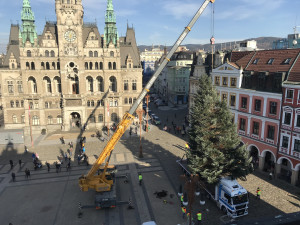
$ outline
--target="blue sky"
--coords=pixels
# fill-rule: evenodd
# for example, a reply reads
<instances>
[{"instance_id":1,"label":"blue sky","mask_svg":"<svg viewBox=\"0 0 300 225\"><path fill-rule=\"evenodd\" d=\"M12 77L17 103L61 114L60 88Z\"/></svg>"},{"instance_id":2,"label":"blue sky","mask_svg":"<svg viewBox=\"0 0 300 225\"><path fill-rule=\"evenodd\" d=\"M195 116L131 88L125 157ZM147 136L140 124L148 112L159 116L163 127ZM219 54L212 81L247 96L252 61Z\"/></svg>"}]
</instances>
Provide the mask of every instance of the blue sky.
<instances>
[{"instance_id":1,"label":"blue sky","mask_svg":"<svg viewBox=\"0 0 300 225\"><path fill-rule=\"evenodd\" d=\"M215 0L215 22L214 35L217 43L264 36L282 37L286 37L288 33L293 33L293 27L300 24L300 0L291 1L285 0ZM149 45L153 44L158 45L172 45L176 40L204 0L113 0L115 10L117 18L117 24L119 35L124 35L126 31L127 22L135 28L138 46L144 44ZM20 13L22 6L22 0L0 0L0 53L6 47L11 23L21 22ZM183 43L200 44L208 43L212 34L211 23L211 8L209 6L198 20L193 29ZM31 5L35 15L37 29L38 33L41 33L46 20L56 21L55 8L55 0L31 0ZM103 33L104 25L104 18L106 6L106 0L82 0L85 12L84 17L85 22L97 22L100 32Z\"/></svg>"}]
</instances>

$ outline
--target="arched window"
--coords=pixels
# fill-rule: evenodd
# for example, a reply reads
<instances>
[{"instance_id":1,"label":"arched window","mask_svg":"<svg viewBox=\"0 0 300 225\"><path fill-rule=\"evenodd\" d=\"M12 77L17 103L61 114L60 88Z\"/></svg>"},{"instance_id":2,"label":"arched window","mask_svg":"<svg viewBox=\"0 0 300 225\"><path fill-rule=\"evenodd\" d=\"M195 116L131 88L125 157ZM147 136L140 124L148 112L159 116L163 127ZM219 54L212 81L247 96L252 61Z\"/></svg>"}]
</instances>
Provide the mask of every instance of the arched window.
<instances>
[{"instance_id":1,"label":"arched window","mask_svg":"<svg viewBox=\"0 0 300 225\"><path fill-rule=\"evenodd\" d=\"M137 81L136 80L132 80L132 90L137 90Z\"/></svg>"},{"instance_id":2,"label":"arched window","mask_svg":"<svg viewBox=\"0 0 300 225\"><path fill-rule=\"evenodd\" d=\"M70 0L67 0L67 4L70 4Z\"/></svg>"},{"instance_id":3,"label":"arched window","mask_svg":"<svg viewBox=\"0 0 300 225\"><path fill-rule=\"evenodd\" d=\"M24 107L24 102L25 101L21 100L21 107Z\"/></svg>"},{"instance_id":4,"label":"arched window","mask_svg":"<svg viewBox=\"0 0 300 225\"><path fill-rule=\"evenodd\" d=\"M100 64L100 65L99 69L102 70L103 70L103 62L98 63Z\"/></svg>"},{"instance_id":5,"label":"arched window","mask_svg":"<svg viewBox=\"0 0 300 225\"><path fill-rule=\"evenodd\" d=\"M16 64L12 63L12 69L15 69L15 65Z\"/></svg>"},{"instance_id":6,"label":"arched window","mask_svg":"<svg viewBox=\"0 0 300 225\"><path fill-rule=\"evenodd\" d=\"M10 101L10 104L11 108L14 108L14 101Z\"/></svg>"},{"instance_id":7,"label":"arched window","mask_svg":"<svg viewBox=\"0 0 300 225\"><path fill-rule=\"evenodd\" d=\"M16 102L16 107L19 108L20 106L18 99Z\"/></svg>"},{"instance_id":8,"label":"arched window","mask_svg":"<svg viewBox=\"0 0 300 225\"><path fill-rule=\"evenodd\" d=\"M35 115L32 117L32 125L35 126L39 125L40 121L39 122L39 117Z\"/></svg>"},{"instance_id":9,"label":"arched window","mask_svg":"<svg viewBox=\"0 0 300 225\"><path fill-rule=\"evenodd\" d=\"M61 115L58 115L57 118L57 124L62 124L62 119Z\"/></svg>"},{"instance_id":10,"label":"arched window","mask_svg":"<svg viewBox=\"0 0 300 225\"><path fill-rule=\"evenodd\" d=\"M117 114L116 113L112 113L111 116L111 121L114 122L118 122Z\"/></svg>"},{"instance_id":11,"label":"arched window","mask_svg":"<svg viewBox=\"0 0 300 225\"><path fill-rule=\"evenodd\" d=\"M44 62L41 62L41 69L44 70L45 70L45 66Z\"/></svg>"},{"instance_id":12,"label":"arched window","mask_svg":"<svg viewBox=\"0 0 300 225\"><path fill-rule=\"evenodd\" d=\"M47 121L48 124L53 124L53 117L52 116L48 116Z\"/></svg>"},{"instance_id":13,"label":"arched window","mask_svg":"<svg viewBox=\"0 0 300 225\"><path fill-rule=\"evenodd\" d=\"M33 62L31 62L31 70L35 70L35 63Z\"/></svg>"},{"instance_id":14,"label":"arched window","mask_svg":"<svg viewBox=\"0 0 300 225\"><path fill-rule=\"evenodd\" d=\"M55 57L55 53L52 49L51 53L51 57Z\"/></svg>"},{"instance_id":15,"label":"arched window","mask_svg":"<svg viewBox=\"0 0 300 225\"><path fill-rule=\"evenodd\" d=\"M98 70L99 69L98 64L98 62L96 62L95 65L95 70Z\"/></svg>"},{"instance_id":16,"label":"arched window","mask_svg":"<svg viewBox=\"0 0 300 225\"><path fill-rule=\"evenodd\" d=\"M110 51L110 57L114 57L114 52L112 51Z\"/></svg>"},{"instance_id":17,"label":"arched window","mask_svg":"<svg viewBox=\"0 0 300 225\"><path fill-rule=\"evenodd\" d=\"M97 78L97 82L98 92L104 92L104 85L103 78L99 76Z\"/></svg>"},{"instance_id":18,"label":"arched window","mask_svg":"<svg viewBox=\"0 0 300 225\"><path fill-rule=\"evenodd\" d=\"M45 102L45 108L48 109L49 107L49 102Z\"/></svg>"},{"instance_id":19,"label":"arched window","mask_svg":"<svg viewBox=\"0 0 300 225\"><path fill-rule=\"evenodd\" d=\"M26 70L30 70L30 66L29 62L26 62Z\"/></svg>"},{"instance_id":20,"label":"arched window","mask_svg":"<svg viewBox=\"0 0 300 225\"><path fill-rule=\"evenodd\" d=\"M118 101L116 100L115 99L114 104L115 107L118 106Z\"/></svg>"},{"instance_id":21,"label":"arched window","mask_svg":"<svg viewBox=\"0 0 300 225\"><path fill-rule=\"evenodd\" d=\"M124 100L124 104L128 104L128 98L125 98Z\"/></svg>"},{"instance_id":22,"label":"arched window","mask_svg":"<svg viewBox=\"0 0 300 225\"><path fill-rule=\"evenodd\" d=\"M53 78L55 79L54 80L56 88L56 92L61 93L61 79L57 76Z\"/></svg>"},{"instance_id":23,"label":"arched window","mask_svg":"<svg viewBox=\"0 0 300 225\"><path fill-rule=\"evenodd\" d=\"M117 92L117 81L115 77L114 76L110 77L109 81L110 79L110 85L109 88L110 86L110 91L115 92Z\"/></svg>"},{"instance_id":24,"label":"arched window","mask_svg":"<svg viewBox=\"0 0 300 225\"><path fill-rule=\"evenodd\" d=\"M101 100L101 106L104 106L104 100Z\"/></svg>"},{"instance_id":25,"label":"arched window","mask_svg":"<svg viewBox=\"0 0 300 225\"><path fill-rule=\"evenodd\" d=\"M25 123L25 115L22 115L21 118L21 123Z\"/></svg>"},{"instance_id":26,"label":"arched window","mask_svg":"<svg viewBox=\"0 0 300 225\"><path fill-rule=\"evenodd\" d=\"M108 64L108 69L111 70L112 68L112 63L110 61Z\"/></svg>"},{"instance_id":27,"label":"arched window","mask_svg":"<svg viewBox=\"0 0 300 225\"><path fill-rule=\"evenodd\" d=\"M15 125L17 122L17 116L15 115L12 116L13 122Z\"/></svg>"},{"instance_id":28,"label":"arched window","mask_svg":"<svg viewBox=\"0 0 300 225\"><path fill-rule=\"evenodd\" d=\"M129 104L132 104L132 98L129 98Z\"/></svg>"},{"instance_id":29,"label":"arched window","mask_svg":"<svg viewBox=\"0 0 300 225\"><path fill-rule=\"evenodd\" d=\"M27 50L27 57L31 57L32 55L31 56L31 51L29 50Z\"/></svg>"},{"instance_id":30,"label":"arched window","mask_svg":"<svg viewBox=\"0 0 300 225\"><path fill-rule=\"evenodd\" d=\"M93 78L89 76L89 77L86 78L87 82L87 91L92 92L93 92Z\"/></svg>"},{"instance_id":31,"label":"arched window","mask_svg":"<svg viewBox=\"0 0 300 225\"><path fill-rule=\"evenodd\" d=\"M44 77L43 80L44 80L45 88L47 93L52 93L51 81L49 77Z\"/></svg>"},{"instance_id":32,"label":"arched window","mask_svg":"<svg viewBox=\"0 0 300 225\"><path fill-rule=\"evenodd\" d=\"M88 64L89 63L85 62L85 69L88 70Z\"/></svg>"},{"instance_id":33,"label":"arched window","mask_svg":"<svg viewBox=\"0 0 300 225\"><path fill-rule=\"evenodd\" d=\"M29 89L29 93L37 93L37 85L36 81L34 77L29 77L28 79L29 87L28 85Z\"/></svg>"},{"instance_id":34,"label":"arched window","mask_svg":"<svg viewBox=\"0 0 300 225\"><path fill-rule=\"evenodd\" d=\"M60 70L60 62L57 62L57 70Z\"/></svg>"},{"instance_id":35,"label":"arched window","mask_svg":"<svg viewBox=\"0 0 300 225\"><path fill-rule=\"evenodd\" d=\"M34 108L33 103L34 102L29 102L29 108L32 109Z\"/></svg>"},{"instance_id":36,"label":"arched window","mask_svg":"<svg viewBox=\"0 0 300 225\"><path fill-rule=\"evenodd\" d=\"M50 70L50 66L49 62L46 62L46 70Z\"/></svg>"},{"instance_id":37,"label":"arched window","mask_svg":"<svg viewBox=\"0 0 300 225\"><path fill-rule=\"evenodd\" d=\"M113 62L113 70L116 70L116 62Z\"/></svg>"},{"instance_id":38,"label":"arched window","mask_svg":"<svg viewBox=\"0 0 300 225\"><path fill-rule=\"evenodd\" d=\"M87 107L91 107L89 106L91 105L89 99L87 102Z\"/></svg>"},{"instance_id":39,"label":"arched window","mask_svg":"<svg viewBox=\"0 0 300 225\"><path fill-rule=\"evenodd\" d=\"M103 122L103 114L99 114L98 117L98 122Z\"/></svg>"},{"instance_id":40,"label":"arched window","mask_svg":"<svg viewBox=\"0 0 300 225\"><path fill-rule=\"evenodd\" d=\"M49 57L49 51L47 49L45 52L45 57Z\"/></svg>"},{"instance_id":41,"label":"arched window","mask_svg":"<svg viewBox=\"0 0 300 225\"><path fill-rule=\"evenodd\" d=\"M52 62L52 69L55 70L55 67L56 63L54 62Z\"/></svg>"},{"instance_id":42,"label":"arched window","mask_svg":"<svg viewBox=\"0 0 300 225\"><path fill-rule=\"evenodd\" d=\"M93 57L93 52L91 51L89 51L89 57Z\"/></svg>"},{"instance_id":43,"label":"arched window","mask_svg":"<svg viewBox=\"0 0 300 225\"><path fill-rule=\"evenodd\" d=\"M137 102L136 101L136 98L133 98L133 103Z\"/></svg>"},{"instance_id":44,"label":"arched window","mask_svg":"<svg viewBox=\"0 0 300 225\"><path fill-rule=\"evenodd\" d=\"M94 101L92 99L91 103L91 107L94 107Z\"/></svg>"},{"instance_id":45,"label":"arched window","mask_svg":"<svg viewBox=\"0 0 300 225\"><path fill-rule=\"evenodd\" d=\"M98 57L98 52L96 51L94 51L94 57Z\"/></svg>"},{"instance_id":46,"label":"arched window","mask_svg":"<svg viewBox=\"0 0 300 225\"><path fill-rule=\"evenodd\" d=\"M92 70L93 68L93 63L91 61L89 64L89 69Z\"/></svg>"}]
</instances>

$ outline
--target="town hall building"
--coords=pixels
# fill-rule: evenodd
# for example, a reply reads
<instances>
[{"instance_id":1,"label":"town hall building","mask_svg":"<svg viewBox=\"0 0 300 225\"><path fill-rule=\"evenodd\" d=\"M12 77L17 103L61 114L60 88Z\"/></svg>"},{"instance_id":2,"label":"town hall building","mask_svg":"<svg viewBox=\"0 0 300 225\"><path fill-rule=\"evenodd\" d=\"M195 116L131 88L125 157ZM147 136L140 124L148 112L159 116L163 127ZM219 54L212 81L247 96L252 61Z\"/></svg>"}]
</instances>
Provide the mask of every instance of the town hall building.
<instances>
[{"instance_id":1,"label":"town hall building","mask_svg":"<svg viewBox=\"0 0 300 225\"><path fill-rule=\"evenodd\" d=\"M25 135L30 133L30 127L33 133L47 132L60 129L66 131L86 124L88 129L93 128L100 129L105 126L116 124L130 108L142 90L142 70L140 62L140 56L136 42L134 28L127 27L126 37L119 37L116 25L116 18L113 7L112 0L107 0L107 7L105 17L105 26L102 34L95 23L84 23L83 18L84 12L82 0L55 0L56 22L47 21L41 35L36 32L34 12L31 8L29 0L23 0L23 6L21 15L22 25L11 25L11 29L7 51L0 69L0 102L3 112L5 129L24 129Z\"/></svg>"}]
</instances>

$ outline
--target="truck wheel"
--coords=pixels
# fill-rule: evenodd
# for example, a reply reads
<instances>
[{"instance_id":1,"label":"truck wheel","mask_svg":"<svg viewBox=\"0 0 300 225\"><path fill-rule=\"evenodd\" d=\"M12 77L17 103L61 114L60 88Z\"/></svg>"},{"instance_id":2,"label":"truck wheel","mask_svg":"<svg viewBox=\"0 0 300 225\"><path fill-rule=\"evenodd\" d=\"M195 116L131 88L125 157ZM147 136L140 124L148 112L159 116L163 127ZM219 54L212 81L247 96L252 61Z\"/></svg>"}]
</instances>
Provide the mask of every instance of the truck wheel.
<instances>
[{"instance_id":1,"label":"truck wheel","mask_svg":"<svg viewBox=\"0 0 300 225\"><path fill-rule=\"evenodd\" d=\"M221 209L224 214L227 215L227 211L225 207L223 206L222 205Z\"/></svg>"}]
</instances>

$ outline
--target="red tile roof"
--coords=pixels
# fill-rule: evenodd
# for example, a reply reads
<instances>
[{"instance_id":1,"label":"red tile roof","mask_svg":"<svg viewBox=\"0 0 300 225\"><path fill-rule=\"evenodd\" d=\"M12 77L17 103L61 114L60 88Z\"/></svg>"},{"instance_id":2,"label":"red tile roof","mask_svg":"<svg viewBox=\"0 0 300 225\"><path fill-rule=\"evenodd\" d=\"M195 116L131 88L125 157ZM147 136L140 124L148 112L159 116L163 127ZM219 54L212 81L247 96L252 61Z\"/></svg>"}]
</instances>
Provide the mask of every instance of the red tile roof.
<instances>
[{"instance_id":1,"label":"red tile roof","mask_svg":"<svg viewBox=\"0 0 300 225\"><path fill-rule=\"evenodd\" d=\"M287 79L288 82L295 82L299 83L300 81L300 56L298 56L298 58L290 72Z\"/></svg>"},{"instance_id":2,"label":"red tile roof","mask_svg":"<svg viewBox=\"0 0 300 225\"><path fill-rule=\"evenodd\" d=\"M300 52L300 49L282 49L278 50L269 50L257 51L254 56L245 70L252 71L263 72L261 71L277 72L281 71L284 72L288 72L293 64L295 60ZM290 59L290 62L287 64L283 63L286 59ZM274 59L272 63L273 64L268 64L269 59ZM253 63L257 58L258 60L257 64L253 64Z\"/></svg>"},{"instance_id":3,"label":"red tile roof","mask_svg":"<svg viewBox=\"0 0 300 225\"><path fill-rule=\"evenodd\" d=\"M231 62L235 62L247 55L251 53L251 51L241 51L243 52L237 51L232 51L230 58L230 59Z\"/></svg>"}]
</instances>

